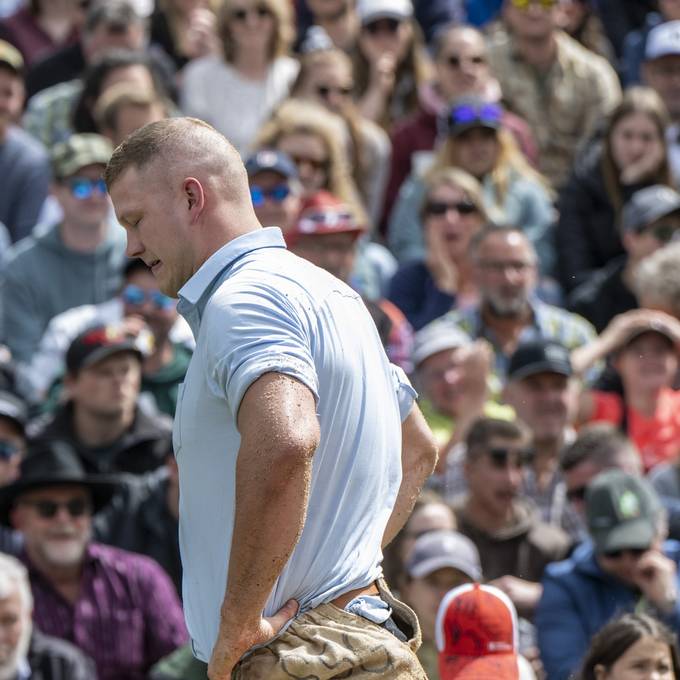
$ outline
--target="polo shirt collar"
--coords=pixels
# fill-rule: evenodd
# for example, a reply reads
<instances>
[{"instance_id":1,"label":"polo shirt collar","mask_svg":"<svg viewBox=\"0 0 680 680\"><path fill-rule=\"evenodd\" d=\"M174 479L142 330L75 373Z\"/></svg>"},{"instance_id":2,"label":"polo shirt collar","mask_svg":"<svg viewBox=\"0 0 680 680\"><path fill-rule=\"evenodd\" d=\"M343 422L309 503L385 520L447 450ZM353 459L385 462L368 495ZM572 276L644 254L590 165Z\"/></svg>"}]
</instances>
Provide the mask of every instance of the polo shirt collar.
<instances>
[{"instance_id":1,"label":"polo shirt collar","mask_svg":"<svg viewBox=\"0 0 680 680\"><path fill-rule=\"evenodd\" d=\"M178 294L180 301L180 313L183 307L188 311L197 305L206 292L212 285L216 278L241 257L257 249L273 247L286 248L285 242L281 230L277 227L267 227L249 232L230 241L212 254L182 287Z\"/></svg>"}]
</instances>

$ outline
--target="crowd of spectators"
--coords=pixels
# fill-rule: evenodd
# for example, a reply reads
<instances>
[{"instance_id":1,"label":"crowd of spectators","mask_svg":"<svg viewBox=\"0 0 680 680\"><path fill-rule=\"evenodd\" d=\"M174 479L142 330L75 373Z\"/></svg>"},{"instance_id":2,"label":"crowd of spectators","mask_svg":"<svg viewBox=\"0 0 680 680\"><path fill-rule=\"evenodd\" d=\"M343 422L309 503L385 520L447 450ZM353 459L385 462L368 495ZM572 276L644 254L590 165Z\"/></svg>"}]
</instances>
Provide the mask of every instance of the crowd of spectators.
<instances>
[{"instance_id":1,"label":"crowd of spectators","mask_svg":"<svg viewBox=\"0 0 680 680\"><path fill-rule=\"evenodd\" d=\"M193 660L182 613L178 526L180 484L173 452L172 417L195 343L191 330L143 262L125 257L125 233L117 222L101 175L113 149L132 131L159 119L185 114L205 120L232 141L246 165L253 205L262 225L280 227L290 250L350 284L365 300L389 359L408 373L440 449L439 461L403 530L385 551L384 571L391 586L419 615L423 636L420 658L430 680L495 676L554 680L618 678L630 655L654 648L661 678L680 678L674 636L680 633L680 357L680 1L667 0L0 0L0 678L190 680L207 678L205 666ZM463 643L467 631L506 651L491 660Z\"/></svg>"}]
</instances>

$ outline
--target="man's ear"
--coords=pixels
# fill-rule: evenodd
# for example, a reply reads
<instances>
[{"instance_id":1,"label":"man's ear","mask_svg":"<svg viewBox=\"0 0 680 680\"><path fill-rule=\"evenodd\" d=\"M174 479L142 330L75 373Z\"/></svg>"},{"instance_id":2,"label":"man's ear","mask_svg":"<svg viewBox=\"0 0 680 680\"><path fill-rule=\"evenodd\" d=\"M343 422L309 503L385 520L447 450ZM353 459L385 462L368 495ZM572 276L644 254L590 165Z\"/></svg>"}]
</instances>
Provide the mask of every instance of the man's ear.
<instances>
[{"instance_id":1,"label":"man's ear","mask_svg":"<svg viewBox=\"0 0 680 680\"><path fill-rule=\"evenodd\" d=\"M202 214L205 206L205 193L200 181L192 177L187 177L183 182L182 187L183 197L193 222Z\"/></svg>"}]
</instances>

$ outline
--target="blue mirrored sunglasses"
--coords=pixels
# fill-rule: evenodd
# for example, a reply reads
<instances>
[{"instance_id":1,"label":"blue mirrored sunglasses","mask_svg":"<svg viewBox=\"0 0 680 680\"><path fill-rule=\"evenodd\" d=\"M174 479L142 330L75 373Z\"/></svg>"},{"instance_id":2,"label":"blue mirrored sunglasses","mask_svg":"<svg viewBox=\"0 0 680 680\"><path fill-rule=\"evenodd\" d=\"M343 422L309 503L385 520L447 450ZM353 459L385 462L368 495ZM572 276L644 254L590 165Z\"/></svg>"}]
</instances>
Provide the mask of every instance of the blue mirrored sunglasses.
<instances>
[{"instance_id":1,"label":"blue mirrored sunglasses","mask_svg":"<svg viewBox=\"0 0 680 680\"><path fill-rule=\"evenodd\" d=\"M250 187L251 199L254 206L258 207L262 206L267 198L275 202L280 203L284 201L290 194L290 187L286 184L279 184L268 190L266 190L257 185L251 185Z\"/></svg>"},{"instance_id":2,"label":"blue mirrored sunglasses","mask_svg":"<svg viewBox=\"0 0 680 680\"><path fill-rule=\"evenodd\" d=\"M147 292L137 286L130 284L124 288L121 295L124 302L129 305L134 306L141 306L148 300L152 302L155 307L160 310L166 310L174 307L175 303L174 299L165 295L159 291L153 291Z\"/></svg>"},{"instance_id":3,"label":"blue mirrored sunglasses","mask_svg":"<svg viewBox=\"0 0 680 680\"><path fill-rule=\"evenodd\" d=\"M11 459L16 455L20 453L20 449L15 443L8 441L4 440L0 440L0 461L6 461Z\"/></svg>"},{"instance_id":4,"label":"blue mirrored sunglasses","mask_svg":"<svg viewBox=\"0 0 680 680\"><path fill-rule=\"evenodd\" d=\"M101 195L106 195L107 191L106 182L102 179L92 180L85 177L74 177L69 180L69 187L74 198L78 200L85 200L93 196L95 192Z\"/></svg>"},{"instance_id":5,"label":"blue mirrored sunglasses","mask_svg":"<svg viewBox=\"0 0 680 680\"><path fill-rule=\"evenodd\" d=\"M502 117L502 108L495 104L484 104L480 106L470 105L466 104L453 108L450 114L450 122L455 125L465 124L477 121L486 122L499 123Z\"/></svg>"}]
</instances>

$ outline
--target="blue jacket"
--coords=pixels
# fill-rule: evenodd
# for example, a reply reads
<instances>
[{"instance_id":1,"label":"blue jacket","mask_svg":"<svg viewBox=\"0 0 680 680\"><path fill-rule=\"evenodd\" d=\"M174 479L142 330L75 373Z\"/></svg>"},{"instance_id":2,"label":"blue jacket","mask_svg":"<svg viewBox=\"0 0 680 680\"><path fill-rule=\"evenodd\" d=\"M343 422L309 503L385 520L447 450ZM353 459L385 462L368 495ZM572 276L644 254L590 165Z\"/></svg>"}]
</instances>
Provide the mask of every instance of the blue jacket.
<instances>
[{"instance_id":1,"label":"blue jacket","mask_svg":"<svg viewBox=\"0 0 680 680\"><path fill-rule=\"evenodd\" d=\"M576 549L569 559L547 566L543 578L543 593L536 612L535 623L538 634L538 645L548 680L567 680L571 674L577 671L588 649L592 637L610 620L620 614L634 611L640 603L641 597L639 593L602 571L595 559L592 544L584 543ZM666 623L676 633L680 632L680 601L672 615L662 616L656 611L651 612ZM663 546L664 555L680 563L680 542L666 541ZM677 581L680 589L680 573Z\"/></svg>"}]
</instances>

